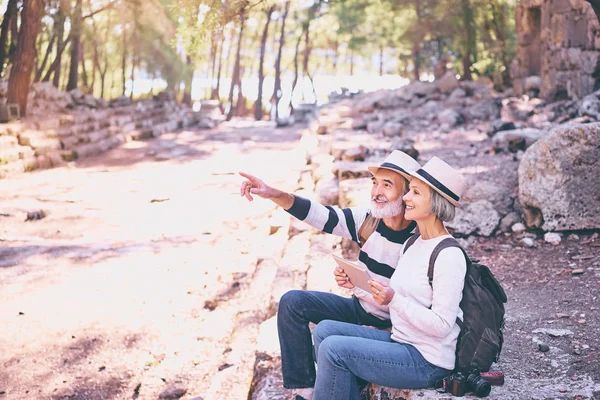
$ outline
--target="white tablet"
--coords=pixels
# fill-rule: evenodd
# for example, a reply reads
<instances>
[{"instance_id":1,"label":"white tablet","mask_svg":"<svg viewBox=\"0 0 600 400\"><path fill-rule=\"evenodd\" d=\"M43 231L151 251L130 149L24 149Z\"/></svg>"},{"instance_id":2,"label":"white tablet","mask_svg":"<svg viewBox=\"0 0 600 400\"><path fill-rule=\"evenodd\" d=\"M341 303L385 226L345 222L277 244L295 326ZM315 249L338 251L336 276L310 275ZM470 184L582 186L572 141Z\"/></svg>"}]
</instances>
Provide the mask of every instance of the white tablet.
<instances>
[{"instance_id":1,"label":"white tablet","mask_svg":"<svg viewBox=\"0 0 600 400\"><path fill-rule=\"evenodd\" d=\"M356 286L370 293L371 293L371 287L368 283L368 281L373 279L369 274L366 268L361 267L351 262L339 257L335 255L332 255L337 264L341 267L348 276L351 283Z\"/></svg>"}]
</instances>

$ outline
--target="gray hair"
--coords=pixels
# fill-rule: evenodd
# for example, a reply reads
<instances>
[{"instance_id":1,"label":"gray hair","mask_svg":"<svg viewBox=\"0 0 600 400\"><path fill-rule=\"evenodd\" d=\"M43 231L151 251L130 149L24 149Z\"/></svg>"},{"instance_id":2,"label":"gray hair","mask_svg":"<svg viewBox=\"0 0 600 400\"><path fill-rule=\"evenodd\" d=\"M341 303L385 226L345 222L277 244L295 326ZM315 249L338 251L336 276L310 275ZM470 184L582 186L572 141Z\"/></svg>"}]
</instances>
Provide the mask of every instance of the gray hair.
<instances>
[{"instance_id":1,"label":"gray hair","mask_svg":"<svg viewBox=\"0 0 600 400\"><path fill-rule=\"evenodd\" d=\"M442 221L446 222L454 220L455 214L455 206L435 190L432 189L430 198L431 208L431 212L438 218Z\"/></svg>"}]
</instances>

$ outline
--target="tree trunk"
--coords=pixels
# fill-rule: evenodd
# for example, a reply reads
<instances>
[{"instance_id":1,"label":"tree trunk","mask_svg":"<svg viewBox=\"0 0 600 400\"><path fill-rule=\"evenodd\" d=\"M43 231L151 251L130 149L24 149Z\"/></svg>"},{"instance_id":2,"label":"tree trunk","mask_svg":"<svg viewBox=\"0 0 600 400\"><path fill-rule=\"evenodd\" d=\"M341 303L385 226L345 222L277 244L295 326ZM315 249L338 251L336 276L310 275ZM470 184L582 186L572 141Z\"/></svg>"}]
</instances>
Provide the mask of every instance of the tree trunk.
<instances>
[{"instance_id":1,"label":"tree trunk","mask_svg":"<svg viewBox=\"0 0 600 400\"><path fill-rule=\"evenodd\" d=\"M17 0L9 0L3 19L1 26L0 39L0 77L4 71L4 67L5 59L7 54L7 50L8 34L11 28L11 25L16 25L17 15Z\"/></svg>"},{"instance_id":2,"label":"tree trunk","mask_svg":"<svg viewBox=\"0 0 600 400\"><path fill-rule=\"evenodd\" d=\"M241 47L243 38L243 34L245 22L245 11L243 7L240 11L240 27L237 47L233 73L230 88L229 96L229 100L230 108L227 117L226 116L227 121L231 120L233 116L237 114L237 110L238 104L241 94L240 64L241 52ZM238 100L234 108L233 98L234 100L234 90L237 85L238 91Z\"/></svg>"},{"instance_id":3,"label":"tree trunk","mask_svg":"<svg viewBox=\"0 0 600 400\"><path fill-rule=\"evenodd\" d=\"M220 96L219 92L220 90L220 85L222 66L223 51L224 41L219 42L219 48L218 65L217 72L216 85L211 94L211 100L219 100Z\"/></svg>"},{"instance_id":4,"label":"tree trunk","mask_svg":"<svg viewBox=\"0 0 600 400\"><path fill-rule=\"evenodd\" d=\"M50 55L54 46L54 42L56 38L55 32L52 36L47 48L45 55L41 64L37 70L35 75L34 82L39 82L42 76L42 74L45 68L48 61Z\"/></svg>"},{"instance_id":5,"label":"tree trunk","mask_svg":"<svg viewBox=\"0 0 600 400\"><path fill-rule=\"evenodd\" d=\"M379 64L379 75L382 76L383 76L383 45L380 45Z\"/></svg>"},{"instance_id":6,"label":"tree trunk","mask_svg":"<svg viewBox=\"0 0 600 400\"><path fill-rule=\"evenodd\" d=\"M55 21L57 29L57 53L56 58L51 67L48 74L42 81L48 81L50 77L51 72L53 71L53 86L58 88L60 83L62 60L62 54L66 46L66 42L64 38L65 11L63 7L62 2L60 2ZM68 35L71 37L71 34Z\"/></svg>"},{"instance_id":7,"label":"tree trunk","mask_svg":"<svg viewBox=\"0 0 600 400\"><path fill-rule=\"evenodd\" d=\"M27 101L31 80L36 50L35 45L41 19L41 6L42 0L28 0L23 3L21 24L15 56L8 83L7 98L7 103L15 103L19 105L21 116L25 116L27 109Z\"/></svg>"},{"instance_id":8,"label":"tree trunk","mask_svg":"<svg viewBox=\"0 0 600 400\"><path fill-rule=\"evenodd\" d=\"M504 70L501 72L503 87L510 87L511 83L509 63L510 63L506 47L505 18L504 13L505 11L504 4L499 4L496 2L491 2L492 20L492 25L500 51L500 57Z\"/></svg>"},{"instance_id":9,"label":"tree trunk","mask_svg":"<svg viewBox=\"0 0 600 400\"><path fill-rule=\"evenodd\" d=\"M84 52L83 43L80 43L80 55L82 74L83 85L86 90L84 92L88 92L89 88L88 83L88 78L87 71L85 65L85 59Z\"/></svg>"},{"instance_id":10,"label":"tree trunk","mask_svg":"<svg viewBox=\"0 0 600 400\"><path fill-rule=\"evenodd\" d=\"M55 80L58 85L57 77L60 77L60 64L62 59L61 57L63 52L66 47L70 42L71 36L69 35L66 40L64 40L61 46L57 46L57 55L55 59L42 80L44 82L48 82L53 72ZM55 84L53 81L53 85Z\"/></svg>"},{"instance_id":11,"label":"tree trunk","mask_svg":"<svg viewBox=\"0 0 600 400\"><path fill-rule=\"evenodd\" d=\"M266 15L267 20L266 21L261 39L260 55L259 59L258 82L258 90L257 99L255 105L255 120L261 120L263 115L262 110L262 97L263 93L264 73L264 60L266 48L266 44L268 36L268 32L271 19L271 16L275 9L274 5L267 10Z\"/></svg>"},{"instance_id":12,"label":"tree trunk","mask_svg":"<svg viewBox=\"0 0 600 400\"><path fill-rule=\"evenodd\" d=\"M122 66L121 64L122 70L122 96L125 96L126 92L126 74L127 52L127 32L125 22L125 18L123 19L122 28L123 31L122 36Z\"/></svg>"},{"instance_id":13,"label":"tree trunk","mask_svg":"<svg viewBox=\"0 0 600 400\"><path fill-rule=\"evenodd\" d=\"M293 94L299 79L299 69L298 65L299 53L299 47L301 42L304 35L304 31L301 31L300 35L299 35L295 46L294 61L294 77L291 88L291 97L293 97ZM289 102L292 104L291 107L291 113L293 114L294 111L293 102Z\"/></svg>"},{"instance_id":14,"label":"tree trunk","mask_svg":"<svg viewBox=\"0 0 600 400\"><path fill-rule=\"evenodd\" d=\"M72 22L70 64L69 77L66 89L68 91L75 90L78 86L78 72L81 55L80 51L81 49L82 19L82 0L77 0L74 11Z\"/></svg>"},{"instance_id":15,"label":"tree trunk","mask_svg":"<svg viewBox=\"0 0 600 400\"><path fill-rule=\"evenodd\" d=\"M291 1L286 1L285 5L285 9L282 18L282 22L278 53L277 55L275 67L275 74L274 91L271 99L272 105L275 109L275 120L277 121L279 115L278 110L278 106L280 99L282 95L281 90L281 63L282 51L284 46L285 40L285 24L289 10Z\"/></svg>"},{"instance_id":16,"label":"tree trunk","mask_svg":"<svg viewBox=\"0 0 600 400\"><path fill-rule=\"evenodd\" d=\"M420 41L416 40L418 41L413 42L412 55L414 68L413 69L413 77L415 81L419 81L420 79L420 68L421 64L420 55Z\"/></svg>"},{"instance_id":17,"label":"tree trunk","mask_svg":"<svg viewBox=\"0 0 600 400\"><path fill-rule=\"evenodd\" d=\"M350 49L349 57L350 75L351 76L353 76L354 72L354 56L353 51L354 50Z\"/></svg>"},{"instance_id":18,"label":"tree trunk","mask_svg":"<svg viewBox=\"0 0 600 400\"><path fill-rule=\"evenodd\" d=\"M334 52L333 59L332 64L333 62L332 68L333 66L333 71L334 75L337 74L337 68L339 53L339 42L337 38L334 44Z\"/></svg>"},{"instance_id":19,"label":"tree trunk","mask_svg":"<svg viewBox=\"0 0 600 400\"><path fill-rule=\"evenodd\" d=\"M186 65L187 69L185 73L185 87L182 100L182 104L190 106L192 105L191 86L192 88L193 76L194 72L193 63L191 57L186 56Z\"/></svg>"},{"instance_id":20,"label":"tree trunk","mask_svg":"<svg viewBox=\"0 0 600 400\"><path fill-rule=\"evenodd\" d=\"M210 58L211 62L210 69L210 87L208 97L212 98L213 89L213 85L215 80L216 67L217 63L217 54L218 46L217 37L217 33L213 33L211 37L211 41Z\"/></svg>"},{"instance_id":21,"label":"tree trunk","mask_svg":"<svg viewBox=\"0 0 600 400\"><path fill-rule=\"evenodd\" d=\"M137 60L136 53L135 55L135 50L134 48L132 52L131 65L131 72L130 76L131 84L130 99L133 99L134 92L135 78L135 71Z\"/></svg>"},{"instance_id":22,"label":"tree trunk","mask_svg":"<svg viewBox=\"0 0 600 400\"><path fill-rule=\"evenodd\" d=\"M469 0L461 0L463 22L465 34L465 45L462 58L463 70L463 80L472 80L471 69L472 62L471 57L474 56L476 42L473 12Z\"/></svg>"}]
</instances>

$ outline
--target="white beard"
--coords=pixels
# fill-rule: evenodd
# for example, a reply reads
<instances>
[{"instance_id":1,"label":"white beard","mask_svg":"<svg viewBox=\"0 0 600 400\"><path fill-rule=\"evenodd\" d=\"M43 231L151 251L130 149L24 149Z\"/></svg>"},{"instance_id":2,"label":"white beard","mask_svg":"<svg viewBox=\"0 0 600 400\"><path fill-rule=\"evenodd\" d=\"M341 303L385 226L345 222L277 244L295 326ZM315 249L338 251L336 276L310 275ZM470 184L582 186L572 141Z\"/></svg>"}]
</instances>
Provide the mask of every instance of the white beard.
<instances>
[{"instance_id":1,"label":"white beard","mask_svg":"<svg viewBox=\"0 0 600 400\"><path fill-rule=\"evenodd\" d=\"M404 212L404 205L402 199L400 198L394 201L389 201L383 206L375 202L374 197L370 204L370 211L372 216L376 218L389 218L397 216Z\"/></svg>"}]
</instances>

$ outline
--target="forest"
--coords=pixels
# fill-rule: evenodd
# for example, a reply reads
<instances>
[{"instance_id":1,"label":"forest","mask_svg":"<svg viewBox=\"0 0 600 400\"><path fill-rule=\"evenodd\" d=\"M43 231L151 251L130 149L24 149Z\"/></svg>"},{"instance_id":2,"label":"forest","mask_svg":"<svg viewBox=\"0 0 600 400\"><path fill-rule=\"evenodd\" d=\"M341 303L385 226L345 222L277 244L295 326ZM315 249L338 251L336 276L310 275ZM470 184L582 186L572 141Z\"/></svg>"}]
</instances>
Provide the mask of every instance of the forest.
<instances>
[{"instance_id":1,"label":"forest","mask_svg":"<svg viewBox=\"0 0 600 400\"><path fill-rule=\"evenodd\" d=\"M108 100L121 96L140 98L151 96L162 90L172 91L180 102L188 104L201 99L220 100L224 105L228 116L252 115L257 119L267 118L273 104L293 99L291 106L316 101L315 78L332 76L399 76L409 80L432 80L452 69L463 81L488 76L499 90L510 85L509 67L515 52L515 0L235 0L4 0L1 9L3 13L0 35L0 78L8 81L7 102L19 104L22 115L26 115L27 95L31 82L50 82L60 90L75 90Z\"/></svg>"}]
</instances>

